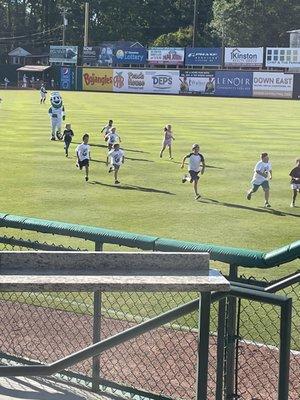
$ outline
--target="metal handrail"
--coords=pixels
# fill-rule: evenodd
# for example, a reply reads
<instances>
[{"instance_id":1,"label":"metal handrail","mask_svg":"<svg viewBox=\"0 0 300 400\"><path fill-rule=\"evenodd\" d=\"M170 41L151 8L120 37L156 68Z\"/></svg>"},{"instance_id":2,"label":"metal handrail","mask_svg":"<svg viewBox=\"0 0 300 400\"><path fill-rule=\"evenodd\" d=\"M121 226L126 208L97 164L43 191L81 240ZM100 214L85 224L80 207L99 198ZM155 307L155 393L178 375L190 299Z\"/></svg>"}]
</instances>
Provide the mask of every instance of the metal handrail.
<instances>
[{"instance_id":1,"label":"metal handrail","mask_svg":"<svg viewBox=\"0 0 300 400\"><path fill-rule=\"evenodd\" d=\"M109 349L154 329L171 322L198 309L199 307L199 298L181 306L175 308L149 320L102 341L98 342L64 358L47 365L8 366L0 366L0 376L6 377L11 376L47 376L52 375L72 366L88 358L98 356L103 352ZM212 293L211 301L215 302L227 297L231 296L250 300L259 301L263 300L265 303L277 305L282 307L288 300L286 297L251 289L247 289L243 287L238 287L238 283L234 282L234 286L232 286L229 292L216 292Z\"/></svg>"}]
</instances>

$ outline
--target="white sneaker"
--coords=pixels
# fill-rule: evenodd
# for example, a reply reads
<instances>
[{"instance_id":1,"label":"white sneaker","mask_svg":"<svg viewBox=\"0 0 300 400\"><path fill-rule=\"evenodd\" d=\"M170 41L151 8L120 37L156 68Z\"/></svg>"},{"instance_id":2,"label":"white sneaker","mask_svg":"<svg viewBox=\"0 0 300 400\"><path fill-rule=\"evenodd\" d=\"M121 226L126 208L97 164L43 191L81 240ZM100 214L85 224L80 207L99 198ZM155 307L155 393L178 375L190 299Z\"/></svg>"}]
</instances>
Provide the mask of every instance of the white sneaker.
<instances>
[{"instance_id":1,"label":"white sneaker","mask_svg":"<svg viewBox=\"0 0 300 400\"><path fill-rule=\"evenodd\" d=\"M295 203L293 202L291 202L290 207L293 207L291 208L295 207Z\"/></svg>"}]
</instances>

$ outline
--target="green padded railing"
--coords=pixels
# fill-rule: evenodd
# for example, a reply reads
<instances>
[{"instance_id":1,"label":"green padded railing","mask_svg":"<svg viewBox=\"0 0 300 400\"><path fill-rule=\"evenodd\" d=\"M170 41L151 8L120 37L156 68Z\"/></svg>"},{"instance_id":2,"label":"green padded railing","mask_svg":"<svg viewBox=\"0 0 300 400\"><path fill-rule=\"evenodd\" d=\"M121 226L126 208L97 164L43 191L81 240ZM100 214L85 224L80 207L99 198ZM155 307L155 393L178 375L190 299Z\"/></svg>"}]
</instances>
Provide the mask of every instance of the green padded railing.
<instances>
[{"instance_id":1,"label":"green padded railing","mask_svg":"<svg viewBox=\"0 0 300 400\"><path fill-rule=\"evenodd\" d=\"M269 268L290 262L300 257L300 240L269 252L265 252L229 247L167 239L151 236L100 228L84 225L75 224L32 218L0 213L0 227L12 228L39 232L44 233L80 238L98 243L107 243L130 247L138 248L144 250L176 252L174 251L189 252L208 252L211 259L217 261L238 266L261 268Z\"/></svg>"}]
</instances>

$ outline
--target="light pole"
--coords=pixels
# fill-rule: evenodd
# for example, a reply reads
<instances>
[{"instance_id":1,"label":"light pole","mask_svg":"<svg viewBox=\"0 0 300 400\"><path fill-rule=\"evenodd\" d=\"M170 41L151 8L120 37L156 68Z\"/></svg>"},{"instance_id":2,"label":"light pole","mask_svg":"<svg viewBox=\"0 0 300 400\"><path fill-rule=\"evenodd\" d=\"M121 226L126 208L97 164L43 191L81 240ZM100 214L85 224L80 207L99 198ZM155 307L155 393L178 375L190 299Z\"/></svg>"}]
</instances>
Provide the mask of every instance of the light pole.
<instances>
[{"instance_id":1,"label":"light pole","mask_svg":"<svg viewBox=\"0 0 300 400\"><path fill-rule=\"evenodd\" d=\"M84 33L84 46L88 46L88 41L89 23L89 3L87 2L85 2L85 16Z\"/></svg>"},{"instance_id":2,"label":"light pole","mask_svg":"<svg viewBox=\"0 0 300 400\"><path fill-rule=\"evenodd\" d=\"M63 32L62 41L62 45L65 46L65 37L67 22L67 20L65 16L66 14L65 9L63 9L63 15L62 13L63 19Z\"/></svg>"},{"instance_id":3,"label":"light pole","mask_svg":"<svg viewBox=\"0 0 300 400\"><path fill-rule=\"evenodd\" d=\"M197 0L194 0L194 6L193 23L193 37L192 46L195 47L196 31L197 14Z\"/></svg>"}]
</instances>

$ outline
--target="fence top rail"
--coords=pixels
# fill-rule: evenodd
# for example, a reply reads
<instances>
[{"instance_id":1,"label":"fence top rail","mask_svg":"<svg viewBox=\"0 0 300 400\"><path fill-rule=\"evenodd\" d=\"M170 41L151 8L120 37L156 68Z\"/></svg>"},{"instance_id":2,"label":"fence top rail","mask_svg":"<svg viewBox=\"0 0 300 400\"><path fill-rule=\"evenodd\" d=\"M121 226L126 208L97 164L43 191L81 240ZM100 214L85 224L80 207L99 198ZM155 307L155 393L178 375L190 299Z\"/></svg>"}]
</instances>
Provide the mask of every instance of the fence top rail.
<instances>
[{"instance_id":1,"label":"fence top rail","mask_svg":"<svg viewBox=\"0 0 300 400\"><path fill-rule=\"evenodd\" d=\"M168 252L208 252L210 255L210 259L238 266L260 268L271 268L286 263L290 262L300 257L300 240L269 252L256 251L240 248L228 247L215 245L181 241L150 236L89 226L32 218L0 213L0 227L14 228L39 232L80 238L100 243L108 243L137 248L144 250Z\"/></svg>"},{"instance_id":2,"label":"fence top rail","mask_svg":"<svg viewBox=\"0 0 300 400\"><path fill-rule=\"evenodd\" d=\"M229 290L229 282L218 272L214 270L209 270L209 255L205 253L171 253L135 252L127 253L117 252L111 253L97 252L0 252L0 291L92 291L96 290L107 291L196 291L200 292Z\"/></svg>"}]
</instances>

